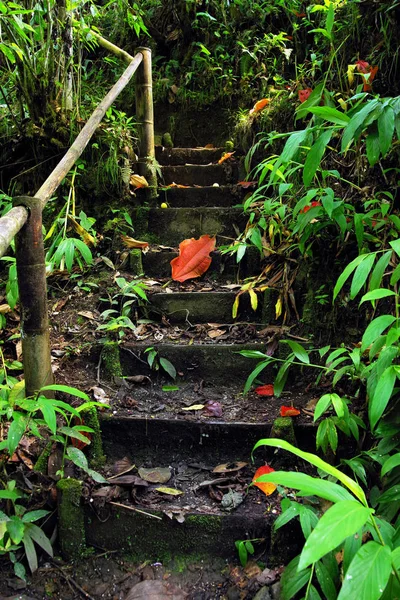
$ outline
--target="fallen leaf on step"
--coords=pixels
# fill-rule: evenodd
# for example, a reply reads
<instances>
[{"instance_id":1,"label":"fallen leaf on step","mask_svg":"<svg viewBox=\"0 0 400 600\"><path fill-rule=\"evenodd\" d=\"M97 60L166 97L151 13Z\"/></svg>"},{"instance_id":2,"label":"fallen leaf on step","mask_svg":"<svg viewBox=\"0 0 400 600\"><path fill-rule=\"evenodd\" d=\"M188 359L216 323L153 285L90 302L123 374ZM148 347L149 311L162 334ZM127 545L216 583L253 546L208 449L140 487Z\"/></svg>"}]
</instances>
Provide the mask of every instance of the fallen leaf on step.
<instances>
[{"instance_id":1,"label":"fallen leaf on step","mask_svg":"<svg viewBox=\"0 0 400 600\"><path fill-rule=\"evenodd\" d=\"M276 489L276 485L270 482L257 482L256 480L263 475L266 475L270 473L276 471L267 465L265 465L256 470L252 480L253 484L259 488L264 494L268 496L272 494Z\"/></svg>"},{"instance_id":2,"label":"fallen leaf on step","mask_svg":"<svg viewBox=\"0 0 400 600\"><path fill-rule=\"evenodd\" d=\"M222 285L221 288L232 290L241 288L243 286L240 284L228 284L226 285Z\"/></svg>"},{"instance_id":3,"label":"fallen leaf on step","mask_svg":"<svg viewBox=\"0 0 400 600\"><path fill-rule=\"evenodd\" d=\"M179 256L171 260L172 274L172 279L176 281L183 282L189 279L199 277L207 271L211 263L212 258L208 255L215 249L216 238L208 235L204 235L197 239L193 238L183 240L179 246Z\"/></svg>"},{"instance_id":4,"label":"fallen leaf on step","mask_svg":"<svg viewBox=\"0 0 400 600\"><path fill-rule=\"evenodd\" d=\"M187 407L182 407L181 410L187 411L191 410L198 411L196 410L201 410L206 406L203 404L196 404L198 405L194 405Z\"/></svg>"},{"instance_id":5,"label":"fallen leaf on step","mask_svg":"<svg viewBox=\"0 0 400 600\"><path fill-rule=\"evenodd\" d=\"M143 250L148 249L149 247L149 243L145 241L143 241L137 240L129 236L125 235L121 235L121 239L126 247L129 248L139 248Z\"/></svg>"},{"instance_id":6,"label":"fallen leaf on step","mask_svg":"<svg viewBox=\"0 0 400 600\"><path fill-rule=\"evenodd\" d=\"M215 148L215 147L211 142L210 144L206 144L204 147L204 148L211 149Z\"/></svg>"},{"instance_id":7,"label":"fallen leaf on step","mask_svg":"<svg viewBox=\"0 0 400 600\"><path fill-rule=\"evenodd\" d=\"M214 468L212 472L215 473L226 473L235 472L240 470L249 464L247 462L239 461L233 461L235 462L225 463L221 464Z\"/></svg>"},{"instance_id":8,"label":"fallen leaf on step","mask_svg":"<svg viewBox=\"0 0 400 600\"><path fill-rule=\"evenodd\" d=\"M255 103L255 104L251 110L250 109L249 114L252 114L257 113L264 109L271 101L270 99L264 98Z\"/></svg>"},{"instance_id":9,"label":"fallen leaf on step","mask_svg":"<svg viewBox=\"0 0 400 600\"><path fill-rule=\"evenodd\" d=\"M222 164L223 163L230 158L235 154L235 151L231 152L228 152L224 153L222 157L218 160L218 164Z\"/></svg>"},{"instance_id":10,"label":"fallen leaf on step","mask_svg":"<svg viewBox=\"0 0 400 600\"><path fill-rule=\"evenodd\" d=\"M273 384L265 384L267 385L260 386L255 389L255 393L258 395L265 396L273 396L274 394L274 388Z\"/></svg>"},{"instance_id":11,"label":"fallen leaf on step","mask_svg":"<svg viewBox=\"0 0 400 600\"><path fill-rule=\"evenodd\" d=\"M155 467L153 468L139 468L138 473L141 478L151 483L166 483L171 477L171 470L167 467L163 468L159 467Z\"/></svg>"},{"instance_id":12,"label":"fallen leaf on step","mask_svg":"<svg viewBox=\"0 0 400 600\"><path fill-rule=\"evenodd\" d=\"M154 489L156 491L163 494L175 496L182 495L184 492L180 490L174 488L164 487L159 487Z\"/></svg>"},{"instance_id":13,"label":"fallen leaf on step","mask_svg":"<svg viewBox=\"0 0 400 600\"><path fill-rule=\"evenodd\" d=\"M211 401L211 400L206 402L205 409L206 414L213 415L211 416L218 417L222 417L223 413L223 408L221 403L217 401Z\"/></svg>"},{"instance_id":14,"label":"fallen leaf on step","mask_svg":"<svg viewBox=\"0 0 400 600\"><path fill-rule=\"evenodd\" d=\"M247 189L253 186L257 185L258 182L256 181L241 181L237 183L237 185L242 187L243 189Z\"/></svg>"},{"instance_id":15,"label":"fallen leaf on step","mask_svg":"<svg viewBox=\"0 0 400 600\"><path fill-rule=\"evenodd\" d=\"M11 311L11 309L9 305L7 304L1 304L0 307L0 314L5 314Z\"/></svg>"},{"instance_id":16,"label":"fallen leaf on step","mask_svg":"<svg viewBox=\"0 0 400 600\"><path fill-rule=\"evenodd\" d=\"M161 189L177 188L182 189L186 189L190 187L191 186L180 184L178 184L174 182L172 182L172 183L165 186Z\"/></svg>"},{"instance_id":17,"label":"fallen leaf on step","mask_svg":"<svg viewBox=\"0 0 400 600\"><path fill-rule=\"evenodd\" d=\"M293 407L281 406L280 411L280 415L283 417L289 417L298 416L300 413L301 412L297 409Z\"/></svg>"},{"instance_id":18,"label":"fallen leaf on step","mask_svg":"<svg viewBox=\"0 0 400 600\"><path fill-rule=\"evenodd\" d=\"M77 314L86 318L90 320L96 320L97 318L94 314L93 312L87 311L81 311L77 313Z\"/></svg>"},{"instance_id":19,"label":"fallen leaf on step","mask_svg":"<svg viewBox=\"0 0 400 600\"><path fill-rule=\"evenodd\" d=\"M225 331L223 330L218 329L214 329L207 332L207 335L212 339L219 337L225 333Z\"/></svg>"},{"instance_id":20,"label":"fallen leaf on step","mask_svg":"<svg viewBox=\"0 0 400 600\"><path fill-rule=\"evenodd\" d=\"M136 174L132 174L130 178L130 185L131 185L136 189L149 187L149 185L145 177Z\"/></svg>"},{"instance_id":21,"label":"fallen leaf on step","mask_svg":"<svg viewBox=\"0 0 400 600\"><path fill-rule=\"evenodd\" d=\"M91 388L90 389L91 392L92 390L94 399L98 402L106 404L110 401L110 399L106 393L102 388L95 386Z\"/></svg>"}]
</instances>

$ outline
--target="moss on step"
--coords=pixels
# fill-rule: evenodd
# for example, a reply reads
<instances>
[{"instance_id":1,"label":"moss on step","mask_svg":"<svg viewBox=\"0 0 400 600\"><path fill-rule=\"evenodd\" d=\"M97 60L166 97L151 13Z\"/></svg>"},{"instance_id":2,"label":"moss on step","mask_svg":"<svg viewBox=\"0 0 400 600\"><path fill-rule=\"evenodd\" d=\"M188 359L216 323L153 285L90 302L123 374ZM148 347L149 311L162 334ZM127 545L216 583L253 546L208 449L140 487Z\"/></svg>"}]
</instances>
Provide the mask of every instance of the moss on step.
<instances>
[{"instance_id":1,"label":"moss on step","mask_svg":"<svg viewBox=\"0 0 400 600\"><path fill-rule=\"evenodd\" d=\"M134 248L130 251L129 258L130 269L134 276L140 276L144 274L143 264L142 259L142 250Z\"/></svg>"},{"instance_id":2,"label":"moss on step","mask_svg":"<svg viewBox=\"0 0 400 600\"><path fill-rule=\"evenodd\" d=\"M62 555L68 560L75 560L81 557L86 550L86 542L84 524L84 512L81 504L82 486L82 482L72 478L67 479L62 479L57 483L58 499L58 518L59 538Z\"/></svg>"},{"instance_id":3,"label":"moss on step","mask_svg":"<svg viewBox=\"0 0 400 600\"><path fill-rule=\"evenodd\" d=\"M83 417L85 425L93 429L91 436L91 442L87 449L89 457L89 463L92 468L96 469L104 465L107 457L104 455L101 432L97 411L95 407L93 407L83 412Z\"/></svg>"},{"instance_id":4,"label":"moss on step","mask_svg":"<svg viewBox=\"0 0 400 600\"><path fill-rule=\"evenodd\" d=\"M119 350L119 346L117 342L106 342L103 347L101 356L103 366L104 374L107 379L111 380L115 377L122 377L122 370L121 366Z\"/></svg>"},{"instance_id":5,"label":"moss on step","mask_svg":"<svg viewBox=\"0 0 400 600\"><path fill-rule=\"evenodd\" d=\"M297 443L294 430L293 421L292 417L278 417L274 422L271 431L270 437L284 440L293 445L297 447Z\"/></svg>"},{"instance_id":6,"label":"moss on step","mask_svg":"<svg viewBox=\"0 0 400 600\"><path fill-rule=\"evenodd\" d=\"M38 458L34 467L34 471L44 474L47 474L48 468L48 459L51 453L53 442L49 441L46 445L40 454Z\"/></svg>"}]
</instances>

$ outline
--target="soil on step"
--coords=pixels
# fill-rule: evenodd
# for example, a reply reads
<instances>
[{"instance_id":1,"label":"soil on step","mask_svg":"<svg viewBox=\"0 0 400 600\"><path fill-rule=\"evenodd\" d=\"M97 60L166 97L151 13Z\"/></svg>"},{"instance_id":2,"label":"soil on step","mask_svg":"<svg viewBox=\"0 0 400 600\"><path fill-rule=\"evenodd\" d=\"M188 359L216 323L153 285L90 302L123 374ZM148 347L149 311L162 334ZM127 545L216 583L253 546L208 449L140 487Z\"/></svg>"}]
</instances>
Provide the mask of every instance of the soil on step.
<instances>
[{"instance_id":1,"label":"soil on step","mask_svg":"<svg viewBox=\"0 0 400 600\"><path fill-rule=\"evenodd\" d=\"M159 590L160 582L164 582L176 587L187 600L249 600L254 597L258 590L267 585L272 599L277 600L279 596L279 579L283 568L264 568L263 563L250 560L245 569L234 562L230 563L221 559L205 560L176 557L165 563L147 561L138 565L127 556L95 550L94 554L75 564L66 564L58 557L48 562L42 561L38 570L26 583L14 576L4 558L0 563L0 600L83 600L126 600L131 590L143 590L143 595L134 597L143 600L147 600ZM259 560L264 558L262 548L257 543L255 557Z\"/></svg>"}]
</instances>

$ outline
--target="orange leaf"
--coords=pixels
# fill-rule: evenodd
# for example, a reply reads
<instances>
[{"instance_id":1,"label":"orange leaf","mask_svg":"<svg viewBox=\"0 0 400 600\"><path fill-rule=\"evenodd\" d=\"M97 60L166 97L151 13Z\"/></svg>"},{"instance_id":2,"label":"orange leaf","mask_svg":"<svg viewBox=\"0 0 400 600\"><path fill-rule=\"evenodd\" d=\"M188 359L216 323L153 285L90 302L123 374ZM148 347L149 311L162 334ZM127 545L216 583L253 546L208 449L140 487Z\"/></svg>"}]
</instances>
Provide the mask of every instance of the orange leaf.
<instances>
[{"instance_id":1,"label":"orange leaf","mask_svg":"<svg viewBox=\"0 0 400 600\"><path fill-rule=\"evenodd\" d=\"M255 185L259 182L255 181L241 181L236 184L240 186L244 189L246 189Z\"/></svg>"},{"instance_id":2,"label":"orange leaf","mask_svg":"<svg viewBox=\"0 0 400 600\"><path fill-rule=\"evenodd\" d=\"M268 496L272 494L276 489L277 486L275 484L268 482L257 482L256 480L263 475L276 471L267 465L265 465L256 470L252 481L255 485Z\"/></svg>"},{"instance_id":3,"label":"orange leaf","mask_svg":"<svg viewBox=\"0 0 400 600\"><path fill-rule=\"evenodd\" d=\"M265 108L271 101L270 99L264 98L256 102L252 109L250 110L250 114L256 113L259 112Z\"/></svg>"},{"instance_id":4,"label":"orange leaf","mask_svg":"<svg viewBox=\"0 0 400 600\"><path fill-rule=\"evenodd\" d=\"M218 164L221 164L227 160L231 157L232 157L235 152L235 151L231 152L228 152L224 153L222 157L219 159Z\"/></svg>"},{"instance_id":5,"label":"orange leaf","mask_svg":"<svg viewBox=\"0 0 400 600\"><path fill-rule=\"evenodd\" d=\"M183 282L189 279L199 277L207 271L211 263L211 258L208 254L215 249L216 238L208 235L203 235L197 240L193 238L182 241L179 247L180 252L179 256L175 258L171 261L172 273L172 280Z\"/></svg>"},{"instance_id":6,"label":"orange leaf","mask_svg":"<svg viewBox=\"0 0 400 600\"><path fill-rule=\"evenodd\" d=\"M298 90L298 96L301 103L305 102L308 99L312 92L312 90L311 88L308 88L304 89Z\"/></svg>"},{"instance_id":7,"label":"orange leaf","mask_svg":"<svg viewBox=\"0 0 400 600\"><path fill-rule=\"evenodd\" d=\"M132 174L130 178L130 185L131 185L136 189L149 187L149 185L145 177L136 174Z\"/></svg>"},{"instance_id":8,"label":"orange leaf","mask_svg":"<svg viewBox=\"0 0 400 600\"><path fill-rule=\"evenodd\" d=\"M300 411L297 409L293 407L281 406L280 411L281 416L284 417L291 417L296 416L300 414Z\"/></svg>"},{"instance_id":9,"label":"orange leaf","mask_svg":"<svg viewBox=\"0 0 400 600\"><path fill-rule=\"evenodd\" d=\"M256 394L263 396L273 396L274 394L274 388L273 384L265 384L267 385L260 386L255 389Z\"/></svg>"},{"instance_id":10,"label":"orange leaf","mask_svg":"<svg viewBox=\"0 0 400 600\"><path fill-rule=\"evenodd\" d=\"M176 188L185 189L191 187L187 185L177 184L174 181L173 183L165 186L164 187L163 189Z\"/></svg>"},{"instance_id":11,"label":"orange leaf","mask_svg":"<svg viewBox=\"0 0 400 600\"><path fill-rule=\"evenodd\" d=\"M127 248L135 248L146 249L149 247L149 243L145 241L140 241L126 235L121 235L121 238L124 244Z\"/></svg>"}]
</instances>

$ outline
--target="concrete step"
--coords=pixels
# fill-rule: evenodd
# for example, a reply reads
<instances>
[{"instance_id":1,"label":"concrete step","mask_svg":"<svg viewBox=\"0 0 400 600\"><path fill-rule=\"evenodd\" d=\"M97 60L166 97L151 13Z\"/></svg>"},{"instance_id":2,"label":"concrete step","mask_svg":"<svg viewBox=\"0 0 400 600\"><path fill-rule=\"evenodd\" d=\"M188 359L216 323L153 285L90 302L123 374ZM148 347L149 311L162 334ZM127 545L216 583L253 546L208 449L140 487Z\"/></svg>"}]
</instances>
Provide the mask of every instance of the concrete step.
<instances>
[{"instance_id":1,"label":"concrete step","mask_svg":"<svg viewBox=\"0 0 400 600\"><path fill-rule=\"evenodd\" d=\"M142 342L125 342L121 347L120 357L124 375L155 375L148 366L146 350L149 346L153 346L161 357L168 359L175 367L176 371L180 373L183 380L197 381L203 379L208 380L217 385L226 385L228 380L230 385L235 384L242 390L248 376L257 364L257 360L244 357L239 352L243 350L256 350L266 353L267 345L263 343L222 343L209 338L209 343L192 343L186 338L186 344L178 343L152 343L148 341ZM273 377L274 368L269 366L263 372L262 378L267 380Z\"/></svg>"},{"instance_id":2,"label":"concrete step","mask_svg":"<svg viewBox=\"0 0 400 600\"><path fill-rule=\"evenodd\" d=\"M193 165L161 166L162 178L160 184L168 185L173 183L191 186L195 185L206 186L213 186L213 184L223 185L229 183L238 183L238 168L236 163L224 163L221 165Z\"/></svg>"},{"instance_id":3,"label":"concrete step","mask_svg":"<svg viewBox=\"0 0 400 600\"><path fill-rule=\"evenodd\" d=\"M136 228L135 234L140 240L139 236L144 237L149 233L152 241L167 246L178 246L182 240L193 237L197 238L205 234L217 236L217 245L228 244L236 238L237 234L234 223L239 231L243 231L247 222L247 217L243 214L241 209L235 208L169 208L165 209L157 208L152 208L147 211L141 210L141 215L147 222L140 221L135 222Z\"/></svg>"},{"instance_id":4,"label":"concrete step","mask_svg":"<svg viewBox=\"0 0 400 600\"><path fill-rule=\"evenodd\" d=\"M156 159L160 165L168 165L172 166L177 165L194 164L201 165L199 164L207 165L211 163L216 163L224 153L224 148L206 148L202 147L196 148L167 148L160 146L156 146L155 149Z\"/></svg>"},{"instance_id":5,"label":"concrete step","mask_svg":"<svg viewBox=\"0 0 400 600\"><path fill-rule=\"evenodd\" d=\"M159 202L165 202L171 207L227 207L236 205L242 203L245 193L240 187L233 185L222 185L217 187L215 186L196 187L182 188L168 188L159 190Z\"/></svg>"},{"instance_id":6,"label":"concrete step","mask_svg":"<svg viewBox=\"0 0 400 600\"><path fill-rule=\"evenodd\" d=\"M212 261L207 274L219 280L225 280L229 279L234 282L238 281L245 276L248 277L261 273L261 262L260 255L257 249L253 248L249 248L239 265L236 261L235 256L224 255L217 250L210 254ZM167 278L171 276L171 267L170 262L179 255L178 250L170 250L162 249L152 244L148 253L142 255L142 259L143 269L146 276L156 279L159 278Z\"/></svg>"}]
</instances>

